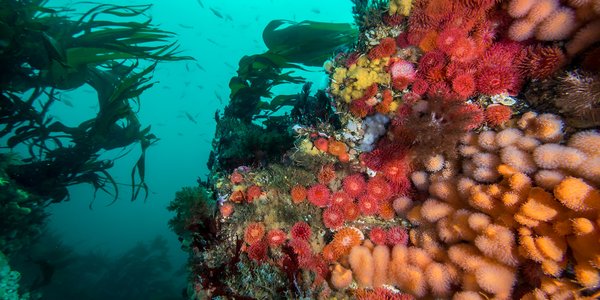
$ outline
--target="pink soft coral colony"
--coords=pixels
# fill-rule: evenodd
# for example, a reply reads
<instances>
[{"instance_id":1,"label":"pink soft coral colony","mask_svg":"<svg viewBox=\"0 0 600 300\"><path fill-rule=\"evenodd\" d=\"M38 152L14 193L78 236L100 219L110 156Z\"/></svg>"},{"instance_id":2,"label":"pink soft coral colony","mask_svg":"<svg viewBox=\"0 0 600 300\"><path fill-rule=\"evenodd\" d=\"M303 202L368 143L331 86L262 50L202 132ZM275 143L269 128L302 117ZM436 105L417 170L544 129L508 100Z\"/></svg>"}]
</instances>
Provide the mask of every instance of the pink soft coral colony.
<instances>
[{"instance_id":1,"label":"pink soft coral colony","mask_svg":"<svg viewBox=\"0 0 600 300\"><path fill-rule=\"evenodd\" d=\"M543 94L548 104L561 89L555 85L568 74L588 74L594 79L596 102L588 105L600 106L598 67L585 64L598 59L600 35L600 0L414 0L390 0L361 31L355 47L329 60L329 91L342 123L341 130L328 127L310 128L296 134L296 148L289 151L293 166L283 174L280 168L236 170L220 182L219 191L238 198L227 199L219 223L230 228L231 242L240 244L241 257L278 270L311 297L323 299L436 299L599 299L600 289L600 132L592 126L574 126L541 102L527 102L533 89L546 88ZM296 201L298 187L305 188L307 201Z\"/></svg>"}]
</instances>

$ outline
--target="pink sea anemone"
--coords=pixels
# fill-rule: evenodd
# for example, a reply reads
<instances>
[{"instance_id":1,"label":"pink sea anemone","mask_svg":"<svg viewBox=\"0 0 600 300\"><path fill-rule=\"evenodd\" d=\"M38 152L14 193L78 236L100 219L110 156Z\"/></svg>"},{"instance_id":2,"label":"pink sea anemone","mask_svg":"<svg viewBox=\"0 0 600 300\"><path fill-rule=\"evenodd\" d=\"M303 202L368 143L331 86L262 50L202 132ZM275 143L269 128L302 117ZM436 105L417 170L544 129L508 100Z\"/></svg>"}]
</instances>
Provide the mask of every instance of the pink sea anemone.
<instances>
[{"instance_id":1,"label":"pink sea anemone","mask_svg":"<svg viewBox=\"0 0 600 300\"><path fill-rule=\"evenodd\" d=\"M308 201L312 203L314 205L320 207L324 207L328 205L329 204L330 196L330 191L328 187L326 185L322 184L317 184L310 187L307 191L307 195Z\"/></svg>"},{"instance_id":2,"label":"pink sea anemone","mask_svg":"<svg viewBox=\"0 0 600 300\"><path fill-rule=\"evenodd\" d=\"M290 231L290 233L293 239L298 239L307 240L311 237L312 231L308 223L301 221L295 223L292 227Z\"/></svg>"}]
</instances>

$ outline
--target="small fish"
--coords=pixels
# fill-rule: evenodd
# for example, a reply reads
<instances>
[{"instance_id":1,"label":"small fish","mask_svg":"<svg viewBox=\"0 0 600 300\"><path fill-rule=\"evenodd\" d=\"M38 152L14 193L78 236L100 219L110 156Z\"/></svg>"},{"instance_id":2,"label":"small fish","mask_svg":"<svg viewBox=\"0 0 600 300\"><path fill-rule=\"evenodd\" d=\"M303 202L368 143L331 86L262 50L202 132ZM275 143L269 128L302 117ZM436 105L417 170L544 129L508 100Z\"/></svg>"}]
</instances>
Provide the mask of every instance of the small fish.
<instances>
[{"instance_id":1,"label":"small fish","mask_svg":"<svg viewBox=\"0 0 600 300\"><path fill-rule=\"evenodd\" d=\"M204 89L204 86L200 85L198 85L196 86L200 89Z\"/></svg>"},{"instance_id":2,"label":"small fish","mask_svg":"<svg viewBox=\"0 0 600 300\"><path fill-rule=\"evenodd\" d=\"M186 70L189 72L190 71L188 63L186 63L185 66Z\"/></svg>"},{"instance_id":3,"label":"small fish","mask_svg":"<svg viewBox=\"0 0 600 300\"><path fill-rule=\"evenodd\" d=\"M221 96L215 91L214 93L217 98L221 104L223 104L223 100Z\"/></svg>"},{"instance_id":4,"label":"small fish","mask_svg":"<svg viewBox=\"0 0 600 300\"><path fill-rule=\"evenodd\" d=\"M230 68L235 70L235 67L232 65L226 62L224 62L225 65Z\"/></svg>"},{"instance_id":5,"label":"small fish","mask_svg":"<svg viewBox=\"0 0 600 300\"><path fill-rule=\"evenodd\" d=\"M229 14L225 14L225 20L233 21L233 19Z\"/></svg>"},{"instance_id":6,"label":"small fish","mask_svg":"<svg viewBox=\"0 0 600 300\"><path fill-rule=\"evenodd\" d=\"M321 13L319 9L317 8L312 8L310 11L316 14L320 14Z\"/></svg>"},{"instance_id":7,"label":"small fish","mask_svg":"<svg viewBox=\"0 0 600 300\"><path fill-rule=\"evenodd\" d=\"M66 97L68 96L64 96L64 95L60 97L59 101L60 101L67 106L68 106L72 108L74 108L74 104Z\"/></svg>"},{"instance_id":8,"label":"small fish","mask_svg":"<svg viewBox=\"0 0 600 300\"><path fill-rule=\"evenodd\" d=\"M220 46L220 44L219 44L215 41L209 38L206 39L206 40L211 43L216 44L214 45Z\"/></svg>"},{"instance_id":9,"label":"small fish","mask_svg":"<svg viewBox=\"0 0 600 300\"><path fill-rule=\"evenodd\" d=\"M206 71L204 68L205 67L202 67L197 61L195 64L198 68L199 70Z\"/></svg>"},{"instance_id":10,"label":"small fish","mask_svg":"<svg viewBox=\"0 0 600 300\"><path fill-rule=\"evenodd\" d=\"M219 18L223 19L224 17L219 11L211 7L212 8L208 8L212 11L213 14Z\"/></svg>"},{"instance_id":11,"label":"small fish","mask_svg":"<svg viewBox=\"0 0 600 300\"><path fill-rule=\"evenodd\" d=\"M184 135L180 132L177 132L178 137L179 136L183 136Z\"/></svg>"},{"instance_id":12,"label":"small fish","mask_svg":"<svg viewBox=\"0 0 600 300\"><path fill-rule=\"evenodd\" d=\"M201 0L197 0L198 4L202 7L200 8L205 8L205 7L202 1Z\"/></svg>"},{"instance_id":13,"label":"small fish","mask_svg":"<svg viewBox=\"0 0 600 300\"><path fill-rule=\"evenodd\" d=\"M187 29L193 29L194 27L189 25L181 24L182 23L178 24L180 27Z\"/></svg>"},{"instance_id":14,"label":"small fish","mask_svg":"<svg viewBox=\"0 0 600 300\"><path fill-rule=\"evenodd\" d=\"M185 114L186 118L195 124L199 124L197 122L191 114L187 112L185 112Z\"/></svg>"},{"instance_id":15,"label":"small fish","mask_svg":"<svg viewBox=\"0 0 600 300\"><path fill-rule=\"evenodd\" d=\"M161 87L166 90L170 90L172 88L169 86L165 85Z\"/></svg>"}]
</instances>

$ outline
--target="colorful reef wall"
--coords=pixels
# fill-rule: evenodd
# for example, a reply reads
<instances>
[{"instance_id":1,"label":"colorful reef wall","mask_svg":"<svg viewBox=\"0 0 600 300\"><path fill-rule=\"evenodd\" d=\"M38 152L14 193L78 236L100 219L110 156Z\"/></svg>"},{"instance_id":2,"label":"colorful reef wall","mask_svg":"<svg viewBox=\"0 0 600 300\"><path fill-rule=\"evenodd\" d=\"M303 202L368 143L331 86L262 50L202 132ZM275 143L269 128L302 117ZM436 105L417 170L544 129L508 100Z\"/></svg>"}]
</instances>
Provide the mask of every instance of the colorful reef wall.
<instances>
[{"instance_id":1,"label":"colorful reef wall","mask_svg":"<svg viewBox=\"0 0 600 300\"><path fill-rule=\"evenodd\" d=\"M485 0L393 0L389 1L353 1L358 34L352 44L323 63L329 82L328 89L310 97L308 87L290 101L291 111L269 119L266 113L247 122L231 113L238 98L234 97L223 115L219 115L209 178L197 187L182 189L170 207L179 214L171 222L189 256L189 299L276 299L280 298L361 299L597 299L600 295L600 77L600 1L518 0L507 1ZM226 141L245 155L227 153ZM270 123L257 122L266 118Z\"/></svg>"}]
</instances>

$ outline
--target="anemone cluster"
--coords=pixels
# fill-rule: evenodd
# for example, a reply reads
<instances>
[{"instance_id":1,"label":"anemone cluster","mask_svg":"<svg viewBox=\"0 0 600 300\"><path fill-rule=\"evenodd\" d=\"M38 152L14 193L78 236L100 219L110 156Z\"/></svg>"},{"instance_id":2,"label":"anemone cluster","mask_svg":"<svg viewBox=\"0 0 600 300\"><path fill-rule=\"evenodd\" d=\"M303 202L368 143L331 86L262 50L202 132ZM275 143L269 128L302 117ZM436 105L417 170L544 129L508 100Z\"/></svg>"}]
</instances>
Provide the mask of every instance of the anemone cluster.
<instances>
[{"instance_id":1,"label":"anemone cluster","mask_svg":"<svg viewBox=\"0 0 600 300\"><path fill-rule=\"evenodd\" d=\"M329 92L342 125L340 129L325 126L305 127L296 131L294 145L280 162L264 166L240 166L216 177L214 190L219 199L218 242L196 246L193 254L196 272L191 281L192 298L219 296L310 298L403 299L425 298L460 299L591 299L600 296L600 132L590 122L584 131L564 120L583 107L595 112L598 99L568 101L569 95L557 92L556 79L568 72L585 75L590 87L596 88L598 77L586 64L599 49L591 42L578 42L600 17L593 8L597 1L473 1L421 0L393 1L357 11L377 12L376 22L365 22L356 47L331 58L324 66L330 77ZM265 274L241 272L250 266L274 270L270 277L277 287L266 289ZM235 284L225 287L210 281L207 271L224 273ZM578 20L558 29L557 21ZM572 84L573 90L583 93L583 85ZM535 103L523 95L536 94ZM568 109L572 102L578 109Z\"/></svg>"}]
</instances>

